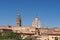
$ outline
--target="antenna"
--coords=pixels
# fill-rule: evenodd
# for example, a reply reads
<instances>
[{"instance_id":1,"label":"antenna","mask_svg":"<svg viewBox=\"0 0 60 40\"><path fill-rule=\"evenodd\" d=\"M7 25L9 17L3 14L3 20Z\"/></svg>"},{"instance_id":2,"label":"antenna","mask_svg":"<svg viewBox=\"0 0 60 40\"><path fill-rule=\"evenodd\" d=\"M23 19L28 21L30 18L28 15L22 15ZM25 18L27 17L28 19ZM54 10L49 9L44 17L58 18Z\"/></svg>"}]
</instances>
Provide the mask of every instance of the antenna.
<instances>
[{"instance_id":1,"label":"antenna","mask_svg":"<svg viewBox=\"0 0 60 40\"><path fill-rule=\"evenodd\" d=\"M37 7L35 13L36 11L35 16L36 17L38 17L38 9Z\"/></svg>"},{"instance_id":2,"label":"antenna","mask_svg":"<svg viewBox=\"0 0 60 40\"><path fill-rule=\"evenodd\" d=\"M20 9L18 9L18 15L20 15Z\"/></svg>"}]
</instances>

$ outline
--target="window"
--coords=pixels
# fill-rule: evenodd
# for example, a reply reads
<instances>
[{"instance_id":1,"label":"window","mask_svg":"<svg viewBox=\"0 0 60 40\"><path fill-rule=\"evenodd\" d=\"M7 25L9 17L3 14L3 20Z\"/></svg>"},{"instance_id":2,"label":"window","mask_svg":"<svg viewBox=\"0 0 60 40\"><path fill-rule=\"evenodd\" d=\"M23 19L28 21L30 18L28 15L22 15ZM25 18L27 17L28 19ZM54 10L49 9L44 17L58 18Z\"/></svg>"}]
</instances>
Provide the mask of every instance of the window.
<instances>
[{"instance_id":1,"label":"window","mask_svg":"<svg viewBox=\"0 0 60 40\"><path fill-rule=\"evenodd\" d=\"M45 38L45 40L46 40L46 39Z\"/></svg>"},{"instance_id":2,"label":"window","mask_svg":"<svg viewBox=\"0 0 60 40\"><path fill-rule=\"evenodd\" d=\"M58 40L58 37L55 37L55 40Z\"/></svg>"}]
</instances>

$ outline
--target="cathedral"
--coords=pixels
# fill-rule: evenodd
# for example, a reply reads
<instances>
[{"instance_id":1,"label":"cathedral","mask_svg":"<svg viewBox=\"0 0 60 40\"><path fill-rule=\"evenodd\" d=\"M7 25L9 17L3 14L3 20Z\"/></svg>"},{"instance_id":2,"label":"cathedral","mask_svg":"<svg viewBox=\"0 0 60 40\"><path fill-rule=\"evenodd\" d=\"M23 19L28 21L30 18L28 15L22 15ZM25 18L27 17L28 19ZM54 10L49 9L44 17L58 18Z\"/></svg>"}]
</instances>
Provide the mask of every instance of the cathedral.
<instances>
[{"instance_id":1,"label":"cathedral","mask_svg":"<svg viewBox=\"0 0 60 40\"><path fill-rule=\"evenodd\" d=\"M7 32L12 31L16 33L27 35L32 35L33 36L38 40L60 40L60 28L48 28L42 27L41 23L40 22L39 17L36 16L33 21L31 26L22 26L21 24L21 20L20 13L18 13L16 20L16 26L9 26L11 25L5 26L0 26L0 32L5 32L3 31Z\"/></svg>"}]
</instances>

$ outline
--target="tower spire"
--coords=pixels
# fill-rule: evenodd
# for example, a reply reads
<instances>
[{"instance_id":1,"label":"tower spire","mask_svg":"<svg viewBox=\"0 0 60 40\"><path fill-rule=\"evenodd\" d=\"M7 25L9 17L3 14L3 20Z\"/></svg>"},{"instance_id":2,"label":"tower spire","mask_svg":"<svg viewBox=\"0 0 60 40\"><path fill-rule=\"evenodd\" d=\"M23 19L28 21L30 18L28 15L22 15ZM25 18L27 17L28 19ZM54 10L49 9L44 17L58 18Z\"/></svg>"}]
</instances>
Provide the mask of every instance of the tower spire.
<instances>
[{"instance_id":1,"label":"tower spire","mask_svg":"<svg viewBox=\"0 0 60 40\"><path fill-rule=\"evenodd\" d=\"M18 8L18 13L16 21L16 25L17 27L21 27L21 19L20 14L20 10Z\"/></svg>"}]
</instances>

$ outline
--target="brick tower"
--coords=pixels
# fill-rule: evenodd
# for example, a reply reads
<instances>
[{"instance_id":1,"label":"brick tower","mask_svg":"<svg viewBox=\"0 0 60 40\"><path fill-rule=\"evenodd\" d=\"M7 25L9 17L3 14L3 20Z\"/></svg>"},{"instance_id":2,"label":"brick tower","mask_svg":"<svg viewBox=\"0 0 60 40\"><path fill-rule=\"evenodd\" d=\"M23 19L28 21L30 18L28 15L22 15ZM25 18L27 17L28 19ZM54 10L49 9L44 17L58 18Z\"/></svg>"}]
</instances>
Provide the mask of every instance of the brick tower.
<instances>
[{"instance_id":1,"label":"brick tower","mask_svg":"<svg viewBox=\"0 0 60 40\"><path fill-rule=\"evenodd\" d=\"M18 14L16 20L16 27L21 27L21 21L20 12L18 10Z\"/></svg>"}]
</instances>

